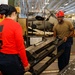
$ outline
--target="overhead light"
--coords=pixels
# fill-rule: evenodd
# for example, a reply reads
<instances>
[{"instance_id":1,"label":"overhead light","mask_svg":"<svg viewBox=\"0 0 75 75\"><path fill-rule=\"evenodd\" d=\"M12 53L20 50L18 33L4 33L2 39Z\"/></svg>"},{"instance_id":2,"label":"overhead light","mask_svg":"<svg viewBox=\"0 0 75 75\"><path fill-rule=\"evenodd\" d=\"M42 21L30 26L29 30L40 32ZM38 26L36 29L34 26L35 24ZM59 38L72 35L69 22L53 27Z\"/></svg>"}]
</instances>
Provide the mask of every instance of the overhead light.
<instances>
[{"instance_id":1,"label":"overhead light","mask_svg":"<svg viewBox=\"0 0 75 75\"><path fill-rule=\"evenodd\" d=\"M46 1L49 2L49 0Z\"/></svg>"},{"instance_id":2,"label":"overhead light","mask_svg":"<svg viewBox=\"0 0 75 75\"><path fill-rule=\"evenodd\" d=\"M63 4L66 6L69 4L67 3Z\"/></svg>"},{"instance_id":3,"label":"overhead light","mask_svg":"<svg viewBox=\"0 0 75 75\"><path fill-rule=\"evenodd\" d=\"M46 5L50 3L48 3L48 2L44 4Z\"/></svg>"},{"instance_id":4,"label":"overhead light","mask_svg":"<svg viewBox=\"0 0 75 75\"><path fill-rule=\"evenodd\" d=\"M45 7L46 6L43 6L43 10Z\"/></svg>"},{"instance_id":5,"label":"overhead light","mask_svg":"<svg viewBox=\"0 0 75 75\"><path fill-rule=\"evenodd\" d=\"M46 1L49 2L49 0Z\"/></svg>"},{"instance_id":6,"label":"overhead light","mask_svg":"<svg viewBox=\"0 0 75 75\"><path fill-rule=\"evenodd\" d=\"M61 7L59 8L63 8L65 7Z\"/></svg>"},{"instance_id":7,"label":"overhead light","mask_svg":"<svg viewBox=\"0 0 75 75\"><path fill-rule=\"evenodd\" d=\"M33 6L32 9L34 8Z\"/></svg>"},{"instance_id":8,"label":"overhead light","mask_svg":"<svg viewBox=\"0 0 75 75\"><path fill-rule=\"evenodd\" d=\"M69 14L68 10L66 13L65 11L65 14Z\"/></svg>"},{"instance_id":9,"label":"overhead light","mask_svg":"<svg viewBox=\"0 0 75 75\"><path fill-rule=\"evenodd\" d=\"M70 10L72 12L75 10Z\"/></svg>"}]
</instances>

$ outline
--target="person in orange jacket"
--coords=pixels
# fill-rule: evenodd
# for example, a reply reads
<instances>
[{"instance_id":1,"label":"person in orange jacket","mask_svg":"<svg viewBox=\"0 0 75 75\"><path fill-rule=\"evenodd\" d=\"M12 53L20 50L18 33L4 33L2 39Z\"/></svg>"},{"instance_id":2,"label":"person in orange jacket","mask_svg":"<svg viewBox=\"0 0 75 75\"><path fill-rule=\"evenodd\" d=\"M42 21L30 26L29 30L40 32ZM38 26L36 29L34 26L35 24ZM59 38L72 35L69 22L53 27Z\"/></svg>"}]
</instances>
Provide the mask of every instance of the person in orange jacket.
<instances>
[{"instance_id":1,"label":"person in orange jacket","mask_svg":"<svg viewBox=\"0 0 75 75\"><path fill-rule=\"evenodd\" d=\"M30 69L30 65L27 58L26 53L24 42L22 31L21 25L17 22L16 23L17 15L17 10L15 9L16 8L10 5L2 4L0 6L0 13L1 15L5 15L5 19L1 22L0 23L0 71L1 71L3 75L24 75L24 72L29 70Z\"/></svg>"},{"instance_id":2,"label":"person in orange jacket","mask_svg":"<svg viewBox=\"0 0 75 75\"><path fill-rule=\"evenodd\" d=\"M58 22L54 27L53 29L54 31L54 37L56 37L60 39L58 40L63 40L64 42L64 43L60 45L57 49L57 53L58 52L62 50L64 50L63 54L58 58L58 65L59 71L60 71L66 67L69 63L70 56L71 48L71 47L73 43L73 37L72 37L74 33L74 27L72 23L64 19L64 12L62 11L58 11L56 14L56 15Z\"/></svg>"}]
</instances>

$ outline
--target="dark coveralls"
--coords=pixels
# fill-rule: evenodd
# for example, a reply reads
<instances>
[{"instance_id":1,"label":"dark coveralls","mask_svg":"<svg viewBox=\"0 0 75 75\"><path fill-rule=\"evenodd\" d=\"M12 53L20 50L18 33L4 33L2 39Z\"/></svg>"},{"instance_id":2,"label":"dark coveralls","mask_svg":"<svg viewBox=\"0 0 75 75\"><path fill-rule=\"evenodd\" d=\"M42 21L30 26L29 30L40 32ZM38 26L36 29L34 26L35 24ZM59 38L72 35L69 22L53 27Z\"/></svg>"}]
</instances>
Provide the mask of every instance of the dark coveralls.
<instances>
[{"instance_id":1,"label":"dark coveralls","mask_svg":"<svg viewBox=\"0 0 75 75\"><path fill-rule=\"evenodd\" d=\"M60 71L69 64L70 54L71 50L71 46L73 43L73 37L69 37L66 42L65 42L62 44L57 48L57 52L61 51L63 48L64 52L58 59L58 63L59 71ZM61 40L61 39L60 38L60 40Z\"/></svg>"}]
</instances>

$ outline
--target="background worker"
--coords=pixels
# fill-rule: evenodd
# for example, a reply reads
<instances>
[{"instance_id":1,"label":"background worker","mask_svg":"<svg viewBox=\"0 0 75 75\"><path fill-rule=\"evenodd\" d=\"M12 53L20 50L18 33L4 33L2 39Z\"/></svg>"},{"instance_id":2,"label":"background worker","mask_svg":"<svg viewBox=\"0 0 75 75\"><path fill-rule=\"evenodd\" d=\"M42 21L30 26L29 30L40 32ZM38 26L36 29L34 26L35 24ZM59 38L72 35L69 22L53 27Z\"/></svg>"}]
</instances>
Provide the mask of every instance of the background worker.
<instances>
[{"instance_id":1,"label":"background worker","mask_svg":"<svg viewBox=\"0 0 75 75\"><path fill-rule=\"evenodd\" d=\"M24 75L24 72L29 70L30 68L30 64L28 62L25 49L23 37L22 33L22 29L20 24L16 22L17 15L17 11L16 11L15 7L8 5L3 4L1 5L0 6L0 13L1 15L5 15L5 19L1 22L0 23L0 71L1 71L3 75Z\"/></svg>"},{"instance_id":2,"label":"background worker","mask_svg":"<svg viewBox=\"0 0 75 75\"><path fill-rule=\"evenodd\" d=\"M54 31L54 37L56 37L60 39L58 40L63 40L64 42L64 43L60 45L57 49L57 53L58 52L62 50L64 50L64 52L58 59L58 63L59 71L60 71L67 65L68 65L70 57L71 47L71 46L73 43L73 37L72 36L74 32L74 28L72 24L73 23L71 23L68 21L64 20L64 12L63 11L59 11L59 13L58 11L56 15L58 22L54 27L53 29Z\"/></svg>"}]
</instances>

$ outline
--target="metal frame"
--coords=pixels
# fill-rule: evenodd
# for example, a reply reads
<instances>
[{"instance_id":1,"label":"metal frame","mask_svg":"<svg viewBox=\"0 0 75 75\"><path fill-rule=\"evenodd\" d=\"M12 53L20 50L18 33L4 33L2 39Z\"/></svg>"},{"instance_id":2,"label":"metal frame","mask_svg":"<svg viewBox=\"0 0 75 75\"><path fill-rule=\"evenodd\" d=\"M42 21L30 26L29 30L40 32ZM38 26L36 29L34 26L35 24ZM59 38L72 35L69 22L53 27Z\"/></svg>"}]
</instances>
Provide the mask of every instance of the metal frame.
<instances>
[{"instance_id":1,"label":"metal frame","mask_svg":"<svg viewBox=\"0 0 75 75\"><path fill-rule=\"evenodd\" d=\"M30 73L31 71L32 75L39 75L50 65L64 52L62 49L59 53L55 54L53 53L59 45L60 45L64 42L61 40L60 42L59 39L57 44L54 42L57 41L56 39L55 41L51 41L46 44L45 43L44 41L44 43L45 45L42 47L38 49L38 48L36 48L37 50L32 53L30 57L31 58L32 58L34 59L30 61L31 67L29 71ZM48 61L46 62L44 62L46 63L42 66L37 70L36 71L33 67L37 65L37 64L45 58L47 57L50 57ZM35 49L34 47L33 49Z\"/></svg>"}]
</instances>

